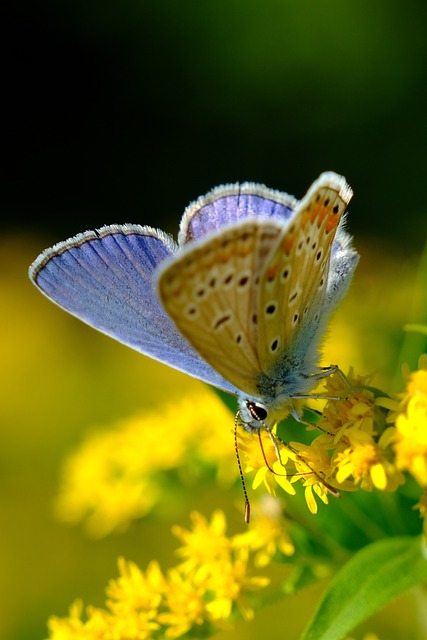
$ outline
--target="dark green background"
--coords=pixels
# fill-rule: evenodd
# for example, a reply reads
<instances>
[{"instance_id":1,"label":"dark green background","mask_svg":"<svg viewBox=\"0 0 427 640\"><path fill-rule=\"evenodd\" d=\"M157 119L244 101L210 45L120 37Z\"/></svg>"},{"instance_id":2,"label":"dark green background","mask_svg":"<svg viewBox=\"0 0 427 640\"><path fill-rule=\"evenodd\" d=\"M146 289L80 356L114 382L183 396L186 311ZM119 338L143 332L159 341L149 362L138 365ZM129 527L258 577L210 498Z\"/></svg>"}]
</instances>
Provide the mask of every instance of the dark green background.
<instances>
[{"instance_id":1,"label":"dark green background","mask_svg":"<svg viewBox=\"0 0 427 640\"><path fill-rule=\"evenodd\" d=\"M248 180L258 181L301 197L320 172L331 169L345 175L357 194L351 208L351 229L421 247L426 229L424 202L427 137L425 102L427 74L427 3L414 1L366 0L349 1L241 0L129 0L119 1L57 0L50 3L10 3L4 25L4 152L7 164L1 198L8 225L46 231L53 240L106 223L131 222L164 225L174 231L185 204L219 183Z\"/></svg>"}]
</instances>

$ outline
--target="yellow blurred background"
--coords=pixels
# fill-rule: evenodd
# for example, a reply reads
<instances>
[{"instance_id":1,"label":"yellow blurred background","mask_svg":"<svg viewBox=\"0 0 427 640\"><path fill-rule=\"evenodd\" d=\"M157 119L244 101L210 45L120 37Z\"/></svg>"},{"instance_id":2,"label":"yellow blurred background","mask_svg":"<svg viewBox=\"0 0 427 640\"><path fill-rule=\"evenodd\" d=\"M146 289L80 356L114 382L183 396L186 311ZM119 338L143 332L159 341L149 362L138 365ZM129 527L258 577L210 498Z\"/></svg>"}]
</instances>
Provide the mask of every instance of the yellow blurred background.
<instances>
[{"instance_id":1,"label":"yellow blurred background","mask_svg":"<svg viewBox=\"0 0 427 640\"><path fill-rule=\"evenodd\" d=\"M166 568L174 563L173 551L176 545L169 528L176 521L187 526L189 512L197 508L208 517L216 507L228 512L232 533L243 527L242 514L234 507L240 495L233 490L207 484L202 493L189 489L185 507L159 519L152 516L133 524L127 532L98 540L88 539L80 527L70 527L55 521L53 508L63 461L94 427L106 428L142 409L161 409L169 402L202 388L202 384L150 360L102 335L70 316L41 296L26 277L28 265L45 244L44 238L22 234L5 237L1 242L0 292L4 311L1 317L2 354L1 409L1 504L2 524L0 530L2 562L0 637L11 640L46 638L45 623L50 614L66 615L68 606L78 596L88 603L102 605L107 581L117 575L117 557L123 555L143 568L154 557ZM353 364L361 374L378 369L377 385L390 389L402 333L402 326L410 317L417 266L416 257L397 256L396 251L380 251L356 237L356 243L361 253L361 264L349 294L333 319L325 348L325 362L338 362L344 370ZM300 612L287 620L287 637L296 638L320 591L315 588L274 607L275 616ZM270 638L281 637L268 611L258 614L253 623L240 625L238 632L223 637L255 638L268 627ZM224 429L231 430L232 414ZM230 432L230 451L233 446Z\"/></svg>"},{"instance_id":2,"label":"yellow blurred background","mask_svg":"<svg viewBox=\"0 0 427 640\"><path fill-rule=\"evenodd\" d=\"M427 5L416 3L314 1L296 3L291 0L196 2L107 1L100 4L65 0L41 1L9 3L4 16L4 168L1 193L2 229L0 240L1 357L0 410L0 502L1 524L0 639L35 640L47 637L46 621L50 614L64 615L76 596L91 604L102 605L107 581L117 575L117 556L122 555L143 567L154 557L166 567L174 562L171 525L178 520L187 527L189 511L197 508L207 516L217 507L225 509L233 533L242 527L241 513L235 506L241 495L206 482L200 491L189 491L185 509L135 522L126 533L97 540L88 539L80 527L68 527L55 520L53 506L58 490L63 462L93 428L106 428L144 408L157 409L202 385L153 362L89 328L50 303L28 282L27 267L43 249L76 233L106 224L130 222L158 226L174 234L185 205L219 183L253 180L300 197L324 169L344 174L356 193L349 211L348 225L362 258L349 294L333 318L325 347L325 364L338 363L344 371L352 364L360 374L377 371L376 385L390 392L399 389L399 364L408 356L412 367L425 341L402 333L404 323L426 321L426 282L417 275L426 234L425 183L426 128L423 97L427 76L426 33ZM254 620L222 638L297 638L321 591L316 587L258 614ZM380 615L384 638L407 640L412 603L404 599L397 616Z\"/></svg>"}]
</instances>

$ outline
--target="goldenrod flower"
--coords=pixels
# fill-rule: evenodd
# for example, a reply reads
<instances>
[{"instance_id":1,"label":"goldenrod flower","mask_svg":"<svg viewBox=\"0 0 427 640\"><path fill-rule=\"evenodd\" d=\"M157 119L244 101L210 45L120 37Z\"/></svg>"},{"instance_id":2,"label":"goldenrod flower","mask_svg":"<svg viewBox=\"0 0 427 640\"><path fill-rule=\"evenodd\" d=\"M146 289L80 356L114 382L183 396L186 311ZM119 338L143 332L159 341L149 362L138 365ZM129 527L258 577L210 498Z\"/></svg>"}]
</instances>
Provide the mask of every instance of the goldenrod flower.
<instances>
[{"instance_id":1,"label":"goldenrod flower","mask_svg":"<svg viewBox=\"0 0 427 640\"><path fill-rule=\"evenodd\" d=\"M171 529L175 536L179 538L185 545L176 550L177 554L186 560L180 565L188 571L191 571L198 567L205 567L212 563L220 562L229 556L230 548L231 544L230 540L226 535L226 521L224 513L217 509L213 514L210 523L200 513L193 511L190 516L192 523L192 530L187 530L182 527L175 526Z\"/></svg>"},{"instance_id":2,"label":"goldenrod flower","mask_svg":"<svg viewBox=\"0 0 427 640\"><path fill-rule=\"evenodd\" d=\"M72 523L83 520L89 534L98 538L115 530L124 530L132 520L147 515L162 498L163 494L160 474L168 470L184 468L188 457L199 461L200 467L215 464L217 469L227 469L228 475L233 467L230 463L234 458L231 414L215 394L208 390L184 398L159 410L144 413L123 421L108 431L97 431L91 434L77 452L69 458L64 467L61 491L56 504L57 515L63 520Z\"/></svg>"},{"instance_id":3,"label":"goldenrod flower","mask_svg":"<svg viewBox=\"0 0 427 640\"><path fill-rule=\"evenodd\" d=\"M427 487L427 405L426 398L421 395L416 394L410 398L406 409L406 413L398 416L396 422L396 440L395 447L397 464L399 469L409 471L414 477L421 487Z\"/></svg>"},{"instance_id":4,"label":"goldenrod flower","mask_svg":"<svg viewBox=\"0 0 427 640\"><path fill-rule=\"evenodd\" d=\"M287 530L282 508L279 501L268 495L264 495L260 501L252 508L252 517L250 526L245 532L233 536L232 541L233 548L246 547L254 553L254 565L257 567L263 567L268 566L278 550L282 555L289 556L293 555L295 548Z\"/></svg>"},{"instance_id":5,"label":"goldenrod flower","mask_svg":"<svg viewBox=\"0 0 427 640\"><path fill-rule=\"evenodd\" d=\"M59 618L52 615L48 622L48 627L51 640L95 640L96 637L90 628L87 628L87 624L82 620L83 604L81 600L76 600L69 608L69 614L68 618Z\"/></svg>"},{"instance_id":6,"label":"goldenrod flower","mask_svg":"<svg viewBox=\"0 0 427 640\"><path fill-rule=\"evenodd\" d=\"M325 395L341 398L340 400L329 400L323 409L322 416L317 426L323 433L319 440L328 445L336 446L345 435L348 429L359 430L372 435L377 428L376 422L380 419L379 409L375 406L375 398L372 392L367 387L372 380L372 376L355 376L351 368L346 378L337 373L327 377L325 381Z\"/></svg>"},{"instance_id":7,"label":"goldenrod flower","mask_svg":"<svg viewBox=\"0 0 427 640\"><path fill-rule=\"evenodd\" d=\"M416 371L411 375L407 385L407 395L411 398L417 397L427 404L427 370L420 369Z\"/></svg>"},{"instance_id":8,"label":"goldenrod flower","mask_svg":"<svg viewBox=\"0 0 427 640\"><path fill-rule=\"evenodd\" d=\"M233 540L225 536L226 524L224 513L220 511L215 511L210 523L197 512L193 512L191 516L193 527L191 531L178 527L173 527L173 533L184 542L185 546L178 549L177 554L187 559L178 567L180 571L185 572L199 588L203 587L210 596L208 610L210 620L224 620L230 617L234 602L245 617L252 616L251 609L247 604L243 594L247 591L265 586L268 582L267 578L250 576L248 569L248 547L233 544Z\"/></svg>"},{"instance_id":9,"label":"goldenrod flower","mask_svg":"<svg viewBox=\"0 0 427 640\"><path fill-rule=\"evenodd\" d=\"M235 605L245 619L251 619L253 616L253 611L248 602L247 593L256 590L266 587L269 583L269 578L261 576L252 576L250 571L249 562L250 558L249 553L249 549L245 547L241 547L233 549L228 562L216 566L210 577L209 584L211 588L216 595L209 608L209 609L214 620L226 619L231 614L233 605Z\"/></svg>"},{"instance_id":10,"label":"goldenrod flower","mask_svg":"<svg viewBox=\"0 0 427 640\"><path fill-rule=\"evenodd\" d=\"M135 563L126 561L124 558L119 558L118 564L120 574L119 578L111 581L106 590L109 608L117 616L127 617L135 612L144 612L152 621L156 615L166 588L166 581L157 562L153 561L149 564L145 572L142 572Z\"/></svg>"},{"instance_id":11,"label":"goldenrod flower","mask_svg":"<svg viewBox=\"0 0 427 640\"><path fill-rule=\"evenodd\" d=\"M418 366L420 367L415 372L411 372L405 363L402 367L402 374L406 384L405 390L391 398L377 398L377 404L389 410L389 414L387 418L387 422L394 424L399 414L404 413L411 398L418 397L423 402L427 402L427 354L420 355Z\"/></svg>"},{"instance_id":12,"label":"goldenrod flower","mask_svg":"<svg viewBox=\"0 0 427 640\"><path fill-rule=\"evenodd\" d=\"M307 505L311 513L317 513L317 503L315 497L316 494L324 504L328 504L328 490L326 484L332 471L330 457L326 448L318 437L310 445L306 445L296 442L291 443L292 447L297 453L295 460L296 473L291 481L295 482L301 480L305 489L305 497Z\"/></svg>"},{"instance_id":13,"label":"goldenrod flower","mask_svg":"<svg viewBox=\"0 0 427 640\"><path fill-rule=\"evenodd\" d=\"M158 624L151 621L145 612L136 612L132 619L128 617L117 617L105 610L87 606L86 614L87 620L82 620L83 612L83 603L79 600L69 607L69 618L59 618L53 615L47 622L51 640L151 640L153 632L159 628Z\"/></svg>"},{"instance_id":14,"label":"goldenrod flower","mask_svg":"<svg viewBox=\"0 0 427 640\"><path fill-rule=\"evenodd\" d=\"M409 471L421 487L427 488L427 355L425 354L419 358L419 370L411 373L406 371L405 375L406 381L406 390L397 396L399 400L398 410L393 413L396 427L395 444L396 463L400 471Z\"/></svg>"},{"instance_id":15,"label":"goldenrod flower","mask_svg":"<svg viewBox=\"0 0 427 640\"><path fill-rule=\"evenodd\" d=\"M164 638L175 638L181 636L192 628L202 626L209 618L206 595L207 590L206 585L197 581L194 574L188 573L179 568L172 568L167 573L167 585L164 594L163 611L159 613L158 618L159 623L165 628L164 633Z\"/></svg>"},{"instance_id":16,"label":"goldenrod flower","mask_svg":"<svg viewBox=\"0 0 427 640\"><path fill-rule=\"evenodd\" d=\"M421 396L427 399L427 354L423 354L419 357L418 364L418 370L411 372L406 364L402 368L403 377L406 383L405 393L401 394L403 404L407 404L410 398L417 396Z\"/></svg>"},{"instance_id":17,"label":"goldenrod flower","mask_svg":"<svg viewBox=\"0 0 427 640\"><path fill-rule=\"evenodd\" d=\"M360 484L362 490L370 491L374 487L380 490L394 491L398 486L404 482L404 477L397 468L393 461L391 446L394 436L394 428L387 428L377 442L369 433L355 429L348 430L347 435L349 446L337 452L333 460L336 470L336 479L340 484L351 478L355 486Z\"/></svg>"},{"instance_id":18,"label":"goldenrod flower","mask_svg":"<svg viewBox=\"0 0 427 640\"><path fill-rule=\"evenodd\" d=\"M187 560L163 574L157 562L151 562L144 573L137 565L120 558L119 563L120 577L111 581L106 590L107 598L105 609L88 607L86 613L87 621L82 621L83 607L80 601L73 604L67 619L52 617L49 622L50 637L55 640L156 640L162 638L177 638L189 632L198 634L229 626L237 610L247 620L254 615L247 598L249 592L263 588L270 583L267 577L252 575L251 567L252 557L248 545L237 545L225 535L226 523L224 513L216 511L210 522L198 513L192 513L192 530L174 527L175 534L187 544L177 552Z\"/></svg>"},{"instance_id":19,"label":"goldenrod flower","mask_svg":"<svg viewBox=\"0 0 427 640\"><path fill-rule=\"evenodd\" d=\"M253 434L249 433L243 429L238 429L238 444L244 466L245 473L256 472L252 483L252 488L256 489L263 483L269 494L275 497L276 493L275 485L277 484L289 494L294 495L295 490L290 481L292 474L287 472L286 466L288 462L293 456L291 450L282 444L273 433L273 436L276 440L277 450L274 444L272 437L266 432L261 432L259 438ZM280 460L278 460L277 449L280 453Z\"/></svg>"}]
</instances>

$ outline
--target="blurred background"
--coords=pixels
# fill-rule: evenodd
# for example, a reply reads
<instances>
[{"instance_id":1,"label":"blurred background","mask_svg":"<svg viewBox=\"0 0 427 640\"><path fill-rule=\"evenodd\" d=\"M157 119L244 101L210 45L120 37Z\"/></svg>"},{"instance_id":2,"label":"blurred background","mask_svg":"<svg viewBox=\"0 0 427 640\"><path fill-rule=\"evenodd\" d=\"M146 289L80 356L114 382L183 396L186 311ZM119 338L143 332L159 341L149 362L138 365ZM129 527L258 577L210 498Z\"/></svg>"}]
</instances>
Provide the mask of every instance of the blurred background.
<instances>
[{"instance_id":1,"label":"blurred background","mask_svg":"<svg viewBox=\"0 0 427 640\"><path fill-rule=\"evenodd\" d=\"M418 2L315 2L231 0L164 2L106 0L102 3L63 0L35 2L8 3L3 9L3 87L2 148L5 161L0 199L4 225L0 240L1 354L0 546L1 550L0 637L6 640L35 640L47 637L46 621L50 614L64 615L76 596L101 606L105 584L117 575L116 560L122 554L144 567L152 557L171 565L175 545L169 531L176 518L136 522L126 533L95 541L87 539L78 527L68 528L55 520L52 510L63 461L91 427L109 425L141 408L152 408L201 387L195 382L156 364L88 328L45 300L26 279L28 266L42 249L77 232L107 224L129 222L152 225L176 233L182 211L190 201L220 183L251 180L301 197L324 169L344 174L356 193L349 210L349 227L362 258L350 294L334 318L326 347L325 362L338 362L344 370L352 363L360 373L378 371L378 382L391 390L402 385L395 373L405 347L402 325L422 320L425 312L425 282L419 280L418 266L426 235L425 179L426 165L425 87L427 80L427 4ZM283 637L282 621L286 619L287 639L297 638L318 594L314 589L296 603L290 600L262 614L223 638ZM241 527L241 514L232 510L235 498L212 485L196 505L190 496L179 522L188 525L188 511L197 507L208 515L217 506L229 511L235 531ZM385 614L381 623L390 638L408 638L395 621L391 626Z\"/></svg>"}]
</instances>

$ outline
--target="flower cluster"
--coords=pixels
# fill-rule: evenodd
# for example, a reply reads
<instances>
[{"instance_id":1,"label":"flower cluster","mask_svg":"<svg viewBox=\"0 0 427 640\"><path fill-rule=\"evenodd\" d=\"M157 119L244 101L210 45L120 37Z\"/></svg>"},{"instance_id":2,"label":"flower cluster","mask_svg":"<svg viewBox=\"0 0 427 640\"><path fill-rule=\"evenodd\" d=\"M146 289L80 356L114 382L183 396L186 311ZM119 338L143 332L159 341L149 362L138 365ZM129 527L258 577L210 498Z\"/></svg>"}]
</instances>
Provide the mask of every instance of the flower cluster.
<instances>
[{"instance_id":1,"label":"flower cluster","mask_svg":"<svg viewBox=\"0 0 427 640\"><path fill-rule=\"evenodd\" d=\"M306 423L307 431L314 435L310 444L290 440L288 445L282 439L282 425L254 436L243 429L238 430L239 450L245 473L253 474L253 489L264 486L267 490L254 509L255 514L250 526L244 533L227 537L225 515L217 510L209 521L194 511L190 530L175 525L173 532L183 545L176 551L181 562L164 572L157 561L152 561L144 572L134 563L119 559L120 576L108 584L105 608L87 607L84 613L81 601L73 604L67 618L52 617L49 622L50 640L156 640L160 638L177 638L186 635L207 636L230 626L238 616L249 620L253 615L252 592L265 589L270 579L255 572L274 561L284 563L289 556L297 567L294 543L287 530L281 503L268 495L276 496L278 486L288 495L295 495L295 484L300 481L304 487L306 502L312 514L317 512L316 498L328 503L328 495L342 491L396 491L409 473L424 492L416 505L424 522L424 531L427 536L427 357L421 357L418 371L407 375L405 391L390 397L371 386L371 379L357 376L351 371L345 377L340 371L325 379L327 399L317 424ZM195 407L195 397L189 404L171 408L174 418L181 417L180 439L169 430L161 432L163 416L142 416L151 424L140 432L141 425L129 422L118 433L92 437L93 453L87 443L87 465L82 465L82 452L78 455L79 482L88 481L86 492L94 500L96 493L111 490L114 482L123 483L110 496L110 504L119 503L120 494L134 482L143 494L143 481L149 483L159 469L167 470L181 464L189 450L211 465L215 457L224 462L224 450L230 450L230 432L223 426L230 416L211 393L205 395ZM104 496L101 521L107 526L125 519L110 516L117 512L118 505L108 513ZM137 501L130 498L123 508L129 521L135 514ZM147 446L147 438L155 438L155 445ZM104 451L96 468L96 455ZM220 441L225 431L229 442ZM105 485L98 484L101 477L106 477ZM194 435L195 423L202 425ZM150 453L145 457L140 455L144 450ZM100 468L109 470L102 475Z\"/></svg>"},{"instance_id":2,"label":"flower cluster","mask_svg":"<svg viewBox=\"0 0 427 640\"><path fill-rule=\"evenodd\" d=\"M237 615L249 620L253 615L248 596L250 592L262 589L268 585L269 578L253 574L253 559L256 564L265 566L278 550L289 555L293 553L292 543L287 540L282 526L266 528L264 523L259 526L258 531L265 530L261 541L253 530L230 538L226 534L226 520L222 511L216 511L209 522L197 512L191 513L192 525L190 530L175 526L173 532L183 544L176 552L183 561L164 573L156 561L152 561L144 572L131 562L119 559L119 577L111 581L106 591L107 599L105 608L87 607L85 617L80 600L71 606L68 618L52 617L49 621L50 640L97 640L101 638L119 640L139 640L163 638L177 638L191 631L198 637L229 626L230 620Z\"/></svg>"},{"instance_id":3,"label":"flower cluster","mask_svg":"<svg viewBox=\"0 0 427 640\"><path fill-rule=\"evenodd\" d=\"M323 393L327 399L317 424L306 423L308 432L317 433L308 445L292 439L286 444L281 438L280 425L271 432L261 431L257 437L240 427L238 431L238 443L245 473L254 474L252 486L255 491L262 486L274 497L277 486L288 495L295 495L295 483L301 481L310 513L317 513L317 498L327 505L330 496L342 491L377 490L392 492L405 482L405 472L410 473L423 490L427 490L427 357L422 357L418 371L407 375L406 390L390 398L371 385L371 378L337 372L326 378ZM164 408L162 412L147 413L122 423L114 430L93 433L66 465L57 510L61 518L70 522L84 520L89 534L96 536L105 535L115 529L123 529L134 519L147 514L164 497L165 473L189 467L217 469L217 478L230 484L235 480L237 466L233 462L233 448L231 444L231 416L218 397L207 390Z\"/></svg>"},{"instance_id":4,"label":"flower cluster","mask_svg":"<svg viewBox=\"0 0 427 640\"><path fill-rule=\"evenodd\" d=\"M395 445L396 461L398 468L411 474L423 491L419 501L414 508L418 508L423 521L423 528L424 534L427 538L427 355L423 354L419 362L419 370L412 373L406 372L407 383L405 392L399 396L400 401L399 406L395 408L397 412Z\"/></svg>"},{"instance_id":5,"label":"flower cluster","mask_svg":"<svg viewBox=\"0 0 427 640\"><path fill-rule=\"evenodd\" d=\"M124 530L133 520L146 515L168 494L165 489L167 473L179 473L181 469L191 468L196 473L202 473L205 468L215 469L219 480L229 484L235 480L234 466L230 464L234 456L231 431L232 419L231 414L215 394L202 388L201 393L185 396L178 402L167 405L160 411L145 412L123 421L108 430L97 430L91 433L80 447L65 463L60 492L56 502L56 513L62 521L71 523L84 522L87 533L94 537L104 536L115 530Z\"/></svg>"},{"instance_id":6,"label":"flower cluster","mask_svg":"<svg viewBox=\"0 0 427 640\"><path fill-rule=\"evenodd\" d=\"M374 489L392 492L405 482L404 472L410 472L422 489L427 490L427 356L420 358L419 370L407 376L406 390L392 399L370 385L372 379L355 375L351 369L347 376L338 372L326 378L324 395L329 398L323 409L321 417L315 425L307 423L307 429L312 432L315 427L320 433L308 444L292 441L286 444L278 437L276 428L272 433L260 434L259 441L241 428L239 434L240 447L246 473L254 472L253 489L263 484L271 495L275 496L277 484L289 495L295 494L294 484L299 481L303 483L307 505L312 513L317 513L316 496L327 504L329 494L341 491L353 491L359 489L366 491ZM427 498L423 498L418 505L422 514L426 511Z\"/></svg>"},{"instance_id":7,"label":"flower cluster","mask_svg":"<svg viewBox=\"0 0 427 640\"><path fill-rule=\"evenodd\" d=\"M407 380L406 391L401 395L396 422L396 437L395 442L396 462L399 469L409 472L423 489L427 489L427 356L420 358L419 370L409 375Z\"/></svg>"}]
</instances>

